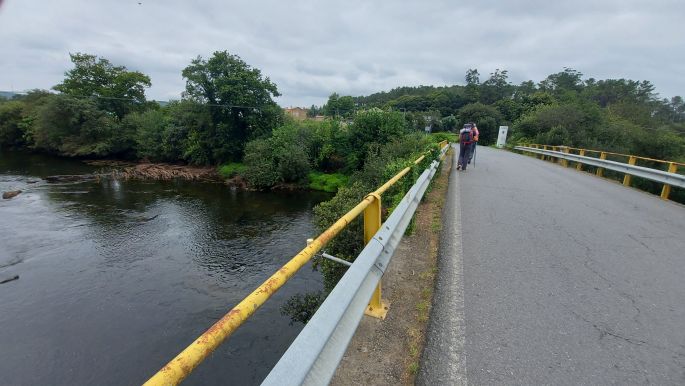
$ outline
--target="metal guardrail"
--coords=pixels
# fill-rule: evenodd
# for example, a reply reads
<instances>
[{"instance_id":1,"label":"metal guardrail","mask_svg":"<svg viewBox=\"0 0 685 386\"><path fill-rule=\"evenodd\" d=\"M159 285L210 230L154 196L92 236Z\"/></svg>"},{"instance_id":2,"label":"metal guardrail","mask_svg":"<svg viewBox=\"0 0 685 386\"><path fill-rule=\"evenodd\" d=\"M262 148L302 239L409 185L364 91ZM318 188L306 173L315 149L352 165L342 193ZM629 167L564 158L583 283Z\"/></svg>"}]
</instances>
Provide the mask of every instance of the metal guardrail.
<instances>
[{"instance_id":1,"label":"metal guardrail","mask_svg":"<svg viewBox=\"0 0 685 386\"><path fill-rule=\"evenodd\" d=\"M264 381L261 385L323 385L329 383L353 336L369 301L378 285L416 209L439 165L439 161L433 161L430 167L424 171L418 180L401 201L381 228L366 245L354 262Z\"/></svg>"},{"instance_id":2,"label":"metal guardrail","mask_svg":"<svg viewBox=\"0 0 685 386\"><path fill-rule=\"evenodd\" d=\"M634 176L664 184L662 191L661 197L667 199L669 195L671 186L685 188L685 176L676 173L676 163L670 162L669 172L635 165L635 160L637 157L631 156L628 164L609 160L606 160L606 153L602 153L601 158L595 158L569 153L569 148L563 147L557 147L563 151L550 150L527 146L515 146L516 150L543 155L566 161L572 161L578 163L579 167L582 164L598 167L597 175L602 176L602 170L604 169L616 171L625 174L624 185L629 185L630 181L629 176Z\"/></svg>"},{"instance_id":3,"label":"metal guardrail","mask_svg":"<svg viewBox=\"0 0 685 386\"><path fill-rule=\"evenodd\" d=\"M144 385L148 386L157 385L177 385L184 379L208 356L231 335L303 266L332 239L360 214L364 213L364 242L368 243L381 226L381 195L410 171L412 167L406 167L375 191L369 194L358 204L333 224L296 255L292 259L234 307L225 315L150 378ZM366 313L382 319L388 309L382 304L380 283L376 288ZM447 140L437 144L445 155ZM426 156L420 156L413 164L419 164Z\"/></svg>"}]
</instances>

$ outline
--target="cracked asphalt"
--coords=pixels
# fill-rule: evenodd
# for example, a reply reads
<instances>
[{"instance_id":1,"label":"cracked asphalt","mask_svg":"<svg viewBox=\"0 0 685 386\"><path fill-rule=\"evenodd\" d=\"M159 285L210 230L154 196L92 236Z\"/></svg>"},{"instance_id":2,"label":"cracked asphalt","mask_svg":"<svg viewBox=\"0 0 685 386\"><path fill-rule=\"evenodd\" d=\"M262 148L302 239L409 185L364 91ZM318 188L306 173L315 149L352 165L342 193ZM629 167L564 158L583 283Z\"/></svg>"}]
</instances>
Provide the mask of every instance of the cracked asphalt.
<instances>
[{"instance_id":1,"label":"cracked asphalt","mask_svg":"<svg viewBox=\"0 0 685 386\"><path fill-rule=\"evenodd\" d=\"M453 170L446 205L433 310L418 379L418 384L681 384L685 384L685 207L595 176L529 157L491 148L478 147L477 166L464 172Z\"/></svg>"}]
</instances>

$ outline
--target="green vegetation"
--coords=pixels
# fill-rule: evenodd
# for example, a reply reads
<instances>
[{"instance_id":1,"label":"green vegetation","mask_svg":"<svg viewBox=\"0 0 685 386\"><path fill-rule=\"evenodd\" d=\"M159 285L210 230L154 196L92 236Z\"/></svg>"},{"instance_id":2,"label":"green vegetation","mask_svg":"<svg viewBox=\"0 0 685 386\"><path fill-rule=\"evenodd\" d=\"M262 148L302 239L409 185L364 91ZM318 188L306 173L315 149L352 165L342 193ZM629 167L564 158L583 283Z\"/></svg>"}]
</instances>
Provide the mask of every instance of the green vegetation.
<instances>
[{"instance_id":1,"label":"green vegetation","mask_svg":"<svg viewBox=\"0 0 685 386\"><path fill-rule=\"evenodd\" d=\"M246 166L242 163L233 162L231 163L225 164L218 167L218 172L222 177L227 178L231 178L237 175L244 173Z\"/></svg>"},{"instance_id":2,"label":"green vegetation","mask_svg":"<svg viewBox=\"0 0 685 386\"><path fill-rule=\"evenodd\" d=\"M685 160L685 103L682 98L660 99L649 81L583 78L581 73L570 68L550 75L538 83L529 80L517 85L509 83L507 70L497 70L481 83L477 69L466 71L466 85L403 87L366 96L342 96L333 92L324 106L310 108L309 116L322 114L328 117L325 121L297 121L287 118L273 99L280 95L274 82L236 56L220 50L207 59L198 56L181 72L187 84L182 99L161 106L145 99L145 89L152 85L149 76L111 63L106 59L80 53L70 55L74 67L66 72L64 80L52 88L59 94L36 90L10 100L0 99L0 146L74 157L109 157L202 165L219 165L219 173L227 178L240 174L253 188L268 189L284 185L336 192L334 198L315 207L315 221L322 232L368 194L408 165L412 171L383 195L385 218L437 153L434 143L456 139L454 131L470 120L478 124L482 145L494 144L499 124L511 126L509 143L536 143L591 148L669 160ZM355 220L325 248L328 253L352 261L362 249L361 220ZM314 265L323 272L325 293L332 289L346 268L324 259ZM315 304L324 295L296 299L288 307L302 317L300 303ZM634 184L653 191L660 189L657 185L635 179ZM417 166L412 161L430 149L432 153ZM685 201L685 192L674 190L673 200ZM433 134L425 136L424 127L431 126Z\"/></svg>"},{"instance_id":3,"label":"green vegetation","mask_svg":"<svg viewBox=\"0 0 685 386\"><path fill-rule=\"evenodd\" d=\"M346 185L349 177L341 173L332 173L312 172L308 174L309 183L308 187L313 190L316 190L334 193L338 191L339 188Z\"/></svg>"},{"instance_id":4,"label":"green vegetation","mask_svg":"<svg viewBox=\"0 0 685 386\"><path fill-rule=\"evenodd\" d=\"M198 165L215 165L227 162L241 162L247 142L270 137L272 129L283 124L283 114L272 98L279 95L275 85L257 69L252 68L236 56L223 51L214 53L210 59L197 58L181 72L187 82L183 99L164 106L146 100L144 90L152 84L148 76L111 63L106 59L80 53L70 55L74 67L65 73L65 80L52 88L60 94L37 90L9 101L0 100L0 147L25 149L72 157L110 157L187 163Z\"/></svg>"}]
</instances>

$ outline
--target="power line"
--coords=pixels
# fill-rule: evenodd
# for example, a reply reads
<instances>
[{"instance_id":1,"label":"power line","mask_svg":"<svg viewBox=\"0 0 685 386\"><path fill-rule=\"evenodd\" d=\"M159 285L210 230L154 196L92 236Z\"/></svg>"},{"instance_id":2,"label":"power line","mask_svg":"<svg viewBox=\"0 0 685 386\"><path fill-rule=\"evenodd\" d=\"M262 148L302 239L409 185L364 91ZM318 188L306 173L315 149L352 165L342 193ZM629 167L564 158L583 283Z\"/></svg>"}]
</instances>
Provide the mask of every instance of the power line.
<instances>
[{"instance_id":1,"label":"power line","mask_svg":"<svg viewBox=\"0 0 685 386\"><path fill-rule=\"evenodd\" d=\"M130 101L142 103L139 99L135 98L120 97L116 97L99 95L76 95L64 93L57 94L51 93L49 94L54 95L64 95L75 98L80 99L100 99L113 100ZM226 107L231 108L254 109L259 110L262 109L258 106L235 105L229 104L220 104L202 103L198 103L199 105L211 107ZM147 100L145 102L157 102L155 103L163 102L170 103L178 100L169 101Z\"/></svg>"}]
</instances>

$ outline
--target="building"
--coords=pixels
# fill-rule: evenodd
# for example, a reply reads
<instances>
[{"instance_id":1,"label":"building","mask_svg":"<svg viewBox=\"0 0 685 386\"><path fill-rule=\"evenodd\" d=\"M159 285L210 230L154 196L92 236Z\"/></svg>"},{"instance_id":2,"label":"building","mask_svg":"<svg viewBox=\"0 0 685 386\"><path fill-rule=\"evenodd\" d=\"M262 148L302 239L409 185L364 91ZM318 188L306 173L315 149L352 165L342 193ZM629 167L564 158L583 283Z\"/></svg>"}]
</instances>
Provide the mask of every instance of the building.
<instances>
[{"instance_id":1,"label":"building","mask_svg":"<svg viewBox=\"0 0 685 386\"><path fill-rule=\"evenodd\" d=\"M286 113L295 119L300 120L304 120L307 118L307 114L308 110L298 107L291 108L293 107L284 109Z\"/></svg>"}]
</instances>

